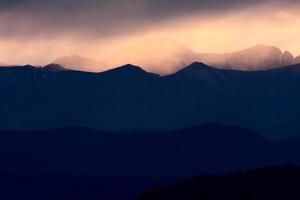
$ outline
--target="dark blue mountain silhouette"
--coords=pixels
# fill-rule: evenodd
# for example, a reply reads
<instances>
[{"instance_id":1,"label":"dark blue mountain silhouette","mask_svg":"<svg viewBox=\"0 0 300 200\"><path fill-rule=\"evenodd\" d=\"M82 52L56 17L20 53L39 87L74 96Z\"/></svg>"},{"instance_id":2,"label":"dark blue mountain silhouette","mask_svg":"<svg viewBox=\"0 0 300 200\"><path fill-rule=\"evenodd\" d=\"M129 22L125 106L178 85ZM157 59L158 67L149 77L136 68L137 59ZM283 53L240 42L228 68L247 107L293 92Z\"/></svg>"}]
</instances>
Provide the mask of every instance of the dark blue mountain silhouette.
<instances>
[{"instance_id":1,"label":"dark blue mountain silhouette","mask_svg":"<svg viewBox=\"0 0 300 200\"><path fill-rule=\"evenodd\" d=\"M90 175L78 174L73 174L39 173L34 174L30 173L22 173L10 174L3 172L0 175L0 183L1 191L0 195L1 199L17 200L19 199L42 200L66 200L70 199L77 200L97 200L101 199L110 200L131 200L136 199L139 193L145 192L145 191L171 183L171 181L167 179L157 178L148 179L139 177L114 177Z\"/></svg>"},{"instance_id":2,"label":"dark blue mountain silhouette","mask_svg":"<svg viewBox=\"0 0 300 200\"><path fill-rule=\"evenodd\" d=\"M44 70L52 72L66 71L67 69L60 65L56 64L50 64L45 66L44 65L43 70Z\"/></svg>"},{"instance_id":3,"label":"dark blue mountain silhouette","mask_svg":"<svg viewBox=\"0 0 300 200\"><path fill-rule=\"evenodd\" d=\"M101 73L92 73L66 70L55 73L57 67L50 66L50 70L37 69L32 66L5 68L0 68L0 128L16 130L36 130L70 126L86 127L103 130L172 130L204 123L221 123L254 129L258 133L274 138L298 137L300 132L300 126L298 122L300 115L300 96L297 92L300 88L300 65L289 66L273 70L248 72L216 69L201 63L194 63L184 69L174 74L167 76L161 76L147 72L136 66L128 65Z\"/></svg>"},{"instance_id":4,"label":"dark blue mountain silhouette","mask_svg":"<svg viewBox=\"0 0 300 200\"><path fill-rule=\"evenodd\" d=\"M0 153L1 163L0 170L12 173L60 173L85 174L105 176L156 177L177 177L190 176L195 174L222 173L243 169L247 169L261 166L292 163L296 164L300 163L299 154L299 141L277 142L272 142L262 138L250 130L213 124L209 124L168 132L143 131L123 132L109 132L80 128L64 128L45 131L28 132L0 131Z\"/></svg>"}]
</instances>

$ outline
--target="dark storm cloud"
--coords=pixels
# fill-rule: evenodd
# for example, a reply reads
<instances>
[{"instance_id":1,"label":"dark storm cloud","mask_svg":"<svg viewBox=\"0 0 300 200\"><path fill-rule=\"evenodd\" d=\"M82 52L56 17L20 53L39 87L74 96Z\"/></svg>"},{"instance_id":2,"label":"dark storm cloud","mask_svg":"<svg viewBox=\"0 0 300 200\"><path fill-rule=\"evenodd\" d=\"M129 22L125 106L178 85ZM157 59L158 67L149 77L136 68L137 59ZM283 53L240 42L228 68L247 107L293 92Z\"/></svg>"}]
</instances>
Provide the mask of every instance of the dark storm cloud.
<instances>
[{"instance_id":1,"label":"dark storm cloud","mask_svg":"<svg viewBox=\"0 0 300 200\"><path fill-rule=\"evenodd\" d=\"M197 13L216 14L226 12L233 12L239 8L257 5L270 2L273 3L284 3L286 4L296 2L292 0L203 0L15 0L3 1L0 1L0 37L8 36L13 37L19 36L23 37L43 35L56 36L59 34L88 35L95 35L98 37L102 37L114 35L126 32L138 31L151 25L172 19L176 19L183 16Z\"/></svg>"}]
</instances>

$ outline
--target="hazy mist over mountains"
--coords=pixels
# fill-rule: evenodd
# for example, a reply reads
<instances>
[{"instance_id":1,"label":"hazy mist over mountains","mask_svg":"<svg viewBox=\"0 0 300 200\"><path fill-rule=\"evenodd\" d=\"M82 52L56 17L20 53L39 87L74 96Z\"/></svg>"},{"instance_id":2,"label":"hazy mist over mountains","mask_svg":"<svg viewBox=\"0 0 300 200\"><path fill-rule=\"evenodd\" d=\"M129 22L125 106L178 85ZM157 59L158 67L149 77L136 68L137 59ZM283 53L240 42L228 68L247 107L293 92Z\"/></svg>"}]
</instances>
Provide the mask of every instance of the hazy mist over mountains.
<instances>
[{"instance_id":1,"label":"hazy mist over mountains","mask_svg":"<svg viewBox=\"0 0 300 200\"><path fill-rule=\"evenodd\" d=\"M75 55L71 55L73 56L62 57L57 59L52 63L58 64L62 66L64 66L73 70L86 71L91 71L91 69L100 68L104 64L99 61L92 59Z\"/></svg>"},{"instance_id":2,"label":"hazy mist over mountains","mask_svg":"<svg viewBox=\"0 0 300 200\"><path fill-rule=\"evenodd\" d=\"M58 58L49 63L58 64L68 69L80 71L93 72L100 72L127 64L131 64L140 66L146 71L164 75L171 74L194 62L202 62L213 67L224 69L229 69L247 71L256 71L273 69L298 63L300 63L300 56L296 57L288 51L283 51L274 46L260 45L254 46L243 50L226 53L199 53L190 48L171 39L161 38L153 38L151 39L146 39L136 43L133 43L116 52L111 55L99 60L78 55L71 55ZM0 64L3 66L6 64ZM10 63L5 65L11 65Z\"/></svg>"},{"instance_id":3,"label":"hazy mist over mountains","mask_svg":"<svg viewBox=\"0 0 300 200\"><path fill-rule=\"evenodd\" d=\"M144 67L145 70L148 71L161 74L168 74L173 73L182 67L192 63L195 59L195 52L191 49L172 40L166 39L148 39L125 49L115 54L109 58L104 61L105 65L110 67L123 65L128 63Z\"/></svg>"},{"instance_id":4,"label":"hazy mist over mountains","mask_svg":"<svg viewBox=\"0 0 300 200\"><path fill-rule=\"evenodd\" d=\"M199 54L198 60L208 64L209 65L224 69L245 70L245 71L250 70L248 71L255 70L262 70L278 68L279 67L291 65L295 63L294 57L289 51L282 52L279 48L270 46L259 45L254 47L244 50L236 52L223 54Z\"/></svg>"},{"instance_id":5,"label":"hazy mist over mountains","mask_svg":"<svg viewBox=\"0 0 300 200\"><path fill-rule=\"evenodd\" d=\"M129 63L140 66L147 71L164 75L173 73L179 70L184 66L188 65L196 61L205 63L211 66L222 69L229 69L247 71L255 71L271 69L294 64L300 62L300 57L295 58L289 51L282 52L279 48L272 46L258 45L244 50L228 53L198 53L187 47L169 39L148 39L124 49L105 59L100 61L75 55L73 56L59 58L53 62L74 70L89 71L99 72Z\"/></svg>"}]
</instances>

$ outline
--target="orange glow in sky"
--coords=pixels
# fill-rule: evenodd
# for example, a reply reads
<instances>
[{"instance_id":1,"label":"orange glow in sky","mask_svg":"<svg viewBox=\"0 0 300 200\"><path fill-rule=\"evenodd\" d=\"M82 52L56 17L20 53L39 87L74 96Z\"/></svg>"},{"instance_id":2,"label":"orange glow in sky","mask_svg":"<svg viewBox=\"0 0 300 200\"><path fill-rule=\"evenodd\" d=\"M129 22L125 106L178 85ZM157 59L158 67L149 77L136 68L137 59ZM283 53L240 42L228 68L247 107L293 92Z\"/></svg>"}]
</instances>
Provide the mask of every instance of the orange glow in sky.
<instances>
[{"instance_id":1,"label":"orange glow in sky","mask_svg":"<svg viewBox=\"0 0 300 200\"><path fill-rule=\"evenodd\" d=\"M84 34L74 37L71 32L65 32L56 36L50 37L40 37L12 38L0 37L0 62L11 64L25 64L29 63L37 65L43 65L51 62L59 57L76 54L101 60L111 56L115 53L146 39L157 38L168 38L188 47L197 52L204 53L217 53L229 52L244 49L258 44L262 44L276 46L283 50L288 50L296 56L300 55L300 14L294 8L284 7L276 7L268 5L257 8L248 8L244 10L221 14L215 13L211 13L195 14L158 23L153 24L140 30L130 32L110 37L89 37ZM168 47L164 49L170 50Z\"/></svg>"}]
</instances>

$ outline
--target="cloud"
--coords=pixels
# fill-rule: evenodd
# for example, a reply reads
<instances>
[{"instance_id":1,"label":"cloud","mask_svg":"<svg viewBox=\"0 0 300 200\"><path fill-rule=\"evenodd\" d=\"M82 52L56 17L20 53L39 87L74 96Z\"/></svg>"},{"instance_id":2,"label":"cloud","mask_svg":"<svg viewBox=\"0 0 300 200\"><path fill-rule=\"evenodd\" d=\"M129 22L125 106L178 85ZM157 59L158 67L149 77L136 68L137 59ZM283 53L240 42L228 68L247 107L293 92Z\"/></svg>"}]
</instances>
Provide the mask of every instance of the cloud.
<instances>
[{"instance_id":1,"label":"cloud","mask_svg":"<svg viewBox=\"0 0 300 200\"><path fill-rule=\"evenodd\" d=\"M46 37L44 36L54 37L60 35L107 37L123 34L129 32L136 32L153 26L153 24L158 24L190 15L199 14L214 15L229 12L234 12L241 8L245 8L269 3L276 4L280 4L296 3L292 0L233 0L143 0L21 0L5 0L0 2L0 37L21 37L37 36Z\"/></svg>"},{"instance_id":2,"label":"cloud","mask_svg":"<svg viewBox=\"0 0 300 200\"><path fill-rule=\"evenodd\" d=\"M297 42L300 42L297 38L299 34L299 14L295 14L300 3L295 0L173 0L8 0L0 0L0 61L7 63L20 63L45 64L52 61L57 57L78 54L101 59L128 45L135 43L145 38L158 37L170 38L186 45L197 51L225 51L236 50L260 43L273 45L294 50L298 48ZM251 33L251 37L244 39L246 33ZM274 37L269 37L270 32ZM242 39L237 43L238 38Z\"/></svg>"}]
</instances>

